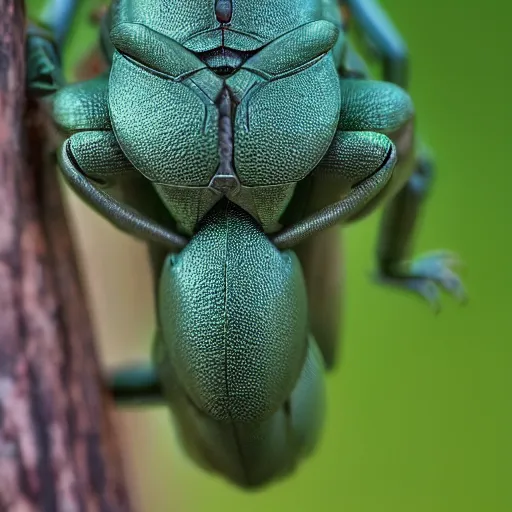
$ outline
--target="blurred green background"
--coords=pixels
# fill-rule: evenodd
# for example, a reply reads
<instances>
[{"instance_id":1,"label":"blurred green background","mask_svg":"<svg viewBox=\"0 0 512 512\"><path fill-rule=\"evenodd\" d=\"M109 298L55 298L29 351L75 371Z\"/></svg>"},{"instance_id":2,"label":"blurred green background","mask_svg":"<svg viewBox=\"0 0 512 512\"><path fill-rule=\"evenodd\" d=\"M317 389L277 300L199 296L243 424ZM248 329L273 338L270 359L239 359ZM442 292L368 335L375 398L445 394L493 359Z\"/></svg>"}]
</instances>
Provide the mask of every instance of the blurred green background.
<instances>
[{"instance_id":1,"label":"blurred green background","mask_svg":"<svg viewBox=\"0 0 512 512\"><path fill-rule=\"evenodd\" d=\"M462 308L446 297L444 310L437 317L420 300L374 285L371 278L378 215L346 231L347 262L346 305L343 360L338 370L328 378L329 409L325 434L316 454L299 468L295 476L260 493L245 494L194 468L176 445L166 410L121 413L123 448L135 498L142 512L191 511L258 511L264 509L363 512L509 512L512 508L512 423L511 400L512 337L510 239L512 175L507 147L512 148L508 132L512 115L510 80L512 3L502 0L449 0L412 1L388 0L382 2L409 44L412 63L412 95L416 103L420 131L437 156L438 175L417 242L417 251L446 248L457 251L466 262L465 276L471 302ZM142 246L117 233L72 198L72 205L102 351L107 363L147 355L153 324L151 295ZM69 66L85 53L94 37L94 29L84 23L76 25L65 61ZM40 2L27 0L33 13ZM96 2L84 2L84 13Z\"/></svg>"}]
</instances>

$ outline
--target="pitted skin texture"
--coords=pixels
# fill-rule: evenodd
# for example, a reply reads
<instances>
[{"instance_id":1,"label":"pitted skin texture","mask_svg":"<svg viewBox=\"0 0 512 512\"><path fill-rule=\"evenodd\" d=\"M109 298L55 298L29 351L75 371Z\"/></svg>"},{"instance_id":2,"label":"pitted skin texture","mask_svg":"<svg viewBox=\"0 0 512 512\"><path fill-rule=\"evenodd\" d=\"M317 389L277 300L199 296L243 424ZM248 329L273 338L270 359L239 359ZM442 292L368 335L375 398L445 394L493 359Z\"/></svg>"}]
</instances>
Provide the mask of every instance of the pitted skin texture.
<instances>
[{"instance_id":1,"label":"pitted skin texture","mask_svg":"<svg viewBox=\"0 0 512 512\"><path fill-rule=\"evenodd\" d=\"M169 257L162 270L158 316L161 329L154 346L154 363L163 386L165 398L171 409L181 443L190 457L204 469L222 474L243 488L258 488L293 471L300 460L309 455L317 443L323 423L325 403L322 356L307 327L307 299L301 270L295 255L277 251L250 216L235 206L223 203L208 214L193 241L177 256Z\"/></svg>"},{"instance_id":2,"label":"pitted skin texture","mask_svg":"<svg viewBox=\"0 0 512 512\"><path fill-rule=\"evenodd\" d=\"M161 184L154 184L153 186L158 195L164 203L172 216L179 222L180 231L189 235L193 235L198 225L201 220L222 197L211 189L204 187L180 187Z\"/></svg>"},{"instance_id":3,"label":"pitted skin texture","mask_svg":"<svg viewBox=\"0 0 512 512\"><path fill-rule=\"evenodd\" d=\"M195 462L245 488L259 487L293 471L301 458L309 454L318 440L323 417L324 369L334 366L339 342L342 255L336 232L327 227L360 219L391 198L383 219L377 253L380 276L389 283L418 293L431 302L437 302L437 287L458 295L464 292L459 278L439 254L408 261L414 224L432 177L431 162L414 149L414 108L405 90L407 67L405 47L387 17L373 0L115 0L102 26L102 46L111 74L65 88L54 96L55 123L69 136L59 154L64 175L79 194L118 228L149 241L155 276L160 276L157 294L158 325L152 369L144 372L144 383L131 382L124 396L159 398L170 406L182 444ZM397 84L368 80L367 67L344 33L354 22L378 53L386 79ZM340 3L349 10L342 26ZM292 247L295 252L281 252L277 247Z\"/></svg>"},{"instance_id":4,"label":"pitted skin texture","mask_svg":"<svg viewBox=\"0 0 512 512\"><path fill-rule=\"evenodd\" d=\"M261 420L246 422L216 420L199 409L189 397L186 385L179 381L166 348L159 337L155 342L154 352L157 369L164 387L165 400L171 408L179 439L187 454L203 469L221 474L243 488L260 488L293 472L300 461L311 453L319 439L325 416L325 399L324 366L321 354L313 338L309 337L306 358L297 382L286 403L268 417Z\"/></svg>"},{"instance_id":5,"label":"pitted skin texture","mask_svg":"<svg viewBox=\"0 0 512 512\"><path fill-rule=\"evenodd\" d=\"M53 119L61 131L71 133L82 130L107 130L111 129L111 123L108 105L108 85L109 81L108 76L103 75L87 81L69 85L57 92L53 100Z\"/></svg>"},{"instance_id":6,"label":"pitted skin texture","mask_svg":"<svg viewBox=\"0 0 512 512\"><path fill-rule=\"evenodd\" d=\"M184 187L168 186L161 184L154 184L154 188L171 213L173 217L179 221L180 231L193 236L200 221L222 197L209 188L197 187ZM249 213L261 226L265 233L272 233L280 228L278 221L293 195L295 187L295 183L288 183L281 185L275 185L259 187L241 187L235 203Z\"/></svg>"},{"instance_id":7,"label":"pitted skin texture","mask_svg":"<svg viewBox=\"0 0 512 512\"><path fill-rule=\"evenodd\" d=\"M218 112L213 104L207 106L193 91L179 83L163 79L133 64L117 53L113 62L109 88L110 111L114 130L121 147L134 166L152 182L184 186L207 186L219 163L217 148L218 141L217 132Z\"/></svg>"},{"instance_id":8,"label":"pitted skin texture","mask_svg":"<svg viewBox=\"0 0 512 512\"><path fill-rule=\"evenodd\" d=\"M312 171L327 150L335 133L340 109L339 81L332 58L328 56L304 71L274 81L266 82L252 93L239 110L235 122L235 166L243 184L247 186L257 186L279 184L299 181Z\"/></svg>"},{"instance_id":9,"label":"pitted skin texture","mask_svg":"<svg viewBox=\"0 0 512 512\"><path fill-rule=\"evenodd\" d=\"M339 28L331 21L316 19L295 27L273 40L260 51L250 57L225 80L211 70L193 53L169 37L126 17L112 27L112 41L118 50L114 51L108 96L112 127L122 150L136 169L149 179L184 233L192 235L201 217L221 199L208 189L221 163L219 136L219 97L226 86L234 106L231 137L234 146L228 149L239 184L238 191L227 197L260 222L267 233L280 229L279 218L288 205L295 184L311 172L327 150L336 132L340 110L339 80L331 48L344 40ZM272 192L265 204L260 186ZM280 186L281 190L267 188Z\"/></svg>"},{"instance_id":10,"label":"pitted skin texture","mask_svg":"<svg viewBox=\"0 0 512 512\"><path fill-rule=\"evenodd\" d=\"M336 20L336 14L329 2L314 0L257 0L234 0L229 26L221 29L223 25L216 17L214 0L177 1L173 0L116 0L113 5L113 26L122 22L141 23L174 39L190 50L197 52L204 52L221 46L222 42L228 47L244 51L256 50L281 35L296 27L318 19Z\"/></svg>"},{"instance_id":11,"label":"pitted skin texture","mask_svg":"<svg viewBox=\"0 0 512 512\"><path fill-rule=\"evenodd\" d=\"M70 148L76 160L82 169L87 169L90 177L101 182L107 182L119 176L134 172L133 167L127 159L121 150L114 135L111 131L98 131L87 131L76 133L70 137Z\"/></svg>"},{"instance_id":12,"label":"pitted skin texture","mask_svg":"<svg viewBox=\"0 0 512 512\"><path fill-rule=\"evenodd\" d=\"M349 79L342 81L341 109L340 128L347 131L356 130L368 130L389 133L395 131L414 117L414 107L411 97L401 88L394 84L378 81Z\"/></svg>"},{"instance_id":13,"label":"pitted skin texture","mask_svg":"<svg viewBox=\"0 0 512 512\"><path fill-rule=\"evenodd\" d=\"M230 420L241 422L261 421L281 407L297 381L306 356L307 338L307 302L302 274L298 261L293 253L281 253L272 244L250 216L232 204L222 203L208 216L205 224L182 252L172 261L168 260L162 274L160 289L159 314L165 346L177 377L185 386L190 397L200 410L217 420Z\"/></svg>"}]
</instances>

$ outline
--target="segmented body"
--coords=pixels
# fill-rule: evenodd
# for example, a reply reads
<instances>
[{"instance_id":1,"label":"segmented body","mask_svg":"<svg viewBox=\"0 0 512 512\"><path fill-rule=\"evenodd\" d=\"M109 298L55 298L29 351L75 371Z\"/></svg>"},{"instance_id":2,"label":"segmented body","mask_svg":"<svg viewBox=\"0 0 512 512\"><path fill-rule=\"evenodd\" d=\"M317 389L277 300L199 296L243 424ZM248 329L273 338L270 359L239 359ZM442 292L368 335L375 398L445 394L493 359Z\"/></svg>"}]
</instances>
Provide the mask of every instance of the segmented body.
<instances>
[{"instance_id":1,"label":"segmented body","mask_svg":"<svg viewBox=\"0 0 512 512\"><path fill-rule=\"evenodd\" d=\"M406 93L392 84L349 78L341 12L333 0L182 0L117 0L103 27L103 47L111 65L109 75L63 89L55 98L55 118L62 129L74 133L67 142L64 166L75 166L90 180L125 191L123 200L130 204L127 182L141 183L131 206L149 208L161 201L178 230L192 239L183 251L159 265L158 332L154 355L159 377L186 449L201 466L214 470L245 487L262 485L289 472L316 444L322 421L324 364L332 364L337 339L338 293L330 291L328 268L322 278L310 270L335 252L332 235L328 235L328 250L318 258L318 239L291 252L280 252L266 236L336 201L383 170L387 173L366 212L375 207L390 190L397 190L411 174L406 165L389 180L398 153L405 161L411 152L412 103ZM312 296L329 298L331 311L327 314L310 302Z\"/></svg>"}]
</instances>

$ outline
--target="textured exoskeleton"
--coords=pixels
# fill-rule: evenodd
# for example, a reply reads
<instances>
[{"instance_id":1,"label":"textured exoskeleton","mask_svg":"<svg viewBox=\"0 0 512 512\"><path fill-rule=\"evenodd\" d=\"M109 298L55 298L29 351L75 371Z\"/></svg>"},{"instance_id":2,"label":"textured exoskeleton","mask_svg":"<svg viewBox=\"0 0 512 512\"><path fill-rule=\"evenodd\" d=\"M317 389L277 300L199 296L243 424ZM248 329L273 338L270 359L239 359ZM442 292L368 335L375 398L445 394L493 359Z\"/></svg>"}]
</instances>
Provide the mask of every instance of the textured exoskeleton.
<instances>
[{"instance_id":1,"label":"textured exoskeleton","mask_svg":"<svg viewBox=\"0 0 512 512\"><path fill-rule=\"evenodd\" d=\"M69 135L60 152L60 165L69 184L98 211L120 228L149 241L155 273L158 315L153 364L118 370L110 382L118 402L164 402L170 405L183 446L200 466L218 472L242 487L257 487L289 472L317 443L323 416L323 373L335 363L341 323L341 254L336 226L361 219L387 199L378 251L379 274L384 280L417 292L435 303L438 284L461 296L462 287L445 254L435 254L406 263L417 212L430 178L430 162L414 149L414 108L406 90L406 54L400 37L374 0L167 0L116 0L102 23L101 43L110 71L93 79L61 88L51 97L56 124ZM359 30L384 63L384 81L370 79L364 61L349 36L353 27ZM43 78L30 82L33 91L41 91Z\"/></svg>"}]
</instances>

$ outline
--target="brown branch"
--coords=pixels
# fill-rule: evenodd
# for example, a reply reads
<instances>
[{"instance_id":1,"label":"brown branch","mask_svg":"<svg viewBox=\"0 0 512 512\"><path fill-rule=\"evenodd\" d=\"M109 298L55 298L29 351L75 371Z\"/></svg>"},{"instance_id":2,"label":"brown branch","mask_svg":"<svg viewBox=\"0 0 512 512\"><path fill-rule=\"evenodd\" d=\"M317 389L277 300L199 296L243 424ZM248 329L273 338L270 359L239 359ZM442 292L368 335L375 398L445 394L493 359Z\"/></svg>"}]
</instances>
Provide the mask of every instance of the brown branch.
<instances>
[{"instance_id":1,"label":"brown branch","mask_svg":"<svg viewBox=\"0 0 512 512\"><path fill-rule=\"evenodd\" d=\"M75 261L74 252L56 177L53 155L53 139L46 114L40 104L24 101L24 14L20 0L0 0L0 511L30 512L35 511L113 511L128 512L130 508L123 480L120 457L111 419L110 403L102 387L91 327Z\"/></svg>"}]
</instances>

